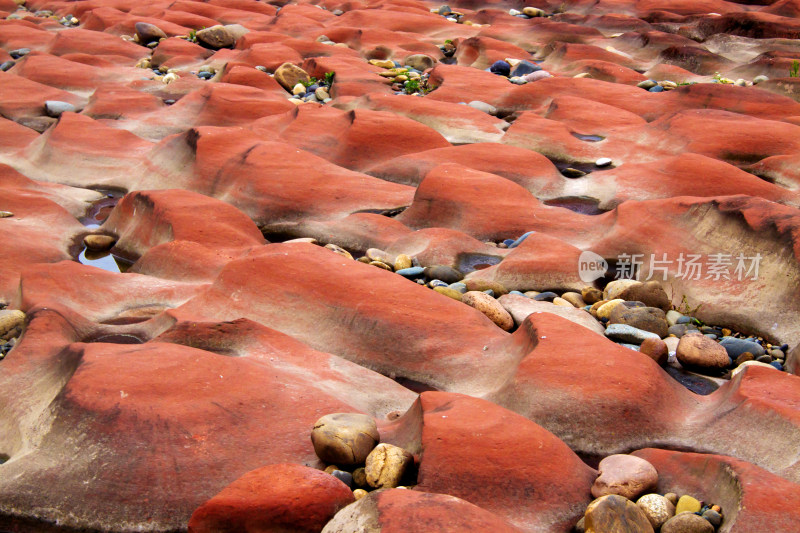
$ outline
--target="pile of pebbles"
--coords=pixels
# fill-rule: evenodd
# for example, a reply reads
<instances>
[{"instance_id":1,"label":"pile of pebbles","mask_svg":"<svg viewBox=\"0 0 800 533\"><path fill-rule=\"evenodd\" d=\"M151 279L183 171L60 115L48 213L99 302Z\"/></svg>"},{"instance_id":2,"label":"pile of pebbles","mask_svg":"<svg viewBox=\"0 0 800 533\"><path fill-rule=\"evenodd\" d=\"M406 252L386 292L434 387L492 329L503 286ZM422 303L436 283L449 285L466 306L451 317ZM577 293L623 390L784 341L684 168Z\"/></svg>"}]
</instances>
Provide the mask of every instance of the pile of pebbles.
<instances>
[{"instance_id":1,"label":"pile of pebbles","mask_svg":"<svg viewBox=\"0 0 800 533\"><path fill-rule=\"evenodd\" d=\"M286 90L291 94L289 101L299 105L305 103L327 103L332 100L331 91L335 75L335 72L326 72L323 78L319 79L311 76L299 66L291 63L284 63L277 68L273 74L273 78ZM257 70L268 72L265 66L256 66Z\"/></svg>"},{"instance_id":2,"label":"pile of pebbles","mask_svg":"<svg viewBox=\"0 0 800 533\"><path fill-rule=\"evenodd\" d=\"M330 95L334 74L333 72L328 72L324 78L319 80L310 76L308 80L297 83L292 90L292 99L301 100L304 102L323 103L330 102L332 99Z\"/></svg>"},{"instance_id":3,"label":"pile of pebbles","mask_svg":"<svg viewBox=\"0 0 800 533\"><path fill-rule=\"evenodd\" d=\"M548 71L542 69L537 63L523 59L509 58L496 61L486 70L496 75L504 77L513 84L522 85L543 79L553 77Z\"/></svg>"},{"instance_id":4,"label":"pile of pebbles","mask_svg":"<svg viewBox=\"0 0 800 533\"><path fill-rule=\"evenodd\" d=\"M429 12L437 14L443 17L447 20L455 23L478 27L487 26L489 24L479 24L467 19L464 13L452 10L449 5L442 5L437 8L431 8Z\"/></svg>"},{"instance_id":5,"label":"pile of pebbles","mask_svg":"<svg viewBox=\"0 0 800 533\"><path fill-rule=\"evenodd\" d=\"M608 456L599 463L600 474L590 490L596 499L589 504L584 515L572 530L577 533L608 531L620 531L618 524L626 524L626 533L713 533L721 527L724 519L721 506L704 503L692 495L685 494L680 496L673 492L662 494L652 492L658 484L658 472L648 461L632 455L619 454Z\"/></svg>"},{"instance_id":6,"label":"pile of pebbles","mask_svg":"<svg viewBox=\"0 0 800 533\"><path fill-rule=\"evenodd\" d=\"M588 312L605 326L606 336L624 346L645 353L661 364L715 378L730 379L747 366L756 365L783 371L789 344L771 344L762 337L748 335L723 326L707 325L697 318L673 309L670 300L660 283L656 281L643 282L624 279L612 281L602 291L593 287L585 287L580 295ZM565 293L560 299L580 303L573 293Z\"/></svg>"},{"instance_id":7,"label":"pile of pebbles","mask_svg":"<svg viewBox=\"0 0 800 533\"><path fill-rule=\"evenodd\" d=\"M644 89L650 92L660 92L673 90L682 85L693 85L699 82L694 81L686 83L679 83L669 80L664 80L658 81L653 79L649 79L638 83L637 87ZM734 80L722 76L717 73L710 82L713 83L725 84L743 87L756 85L763 82L768 81L769 77L762 75L756 76L752 81L741 78Z\"/></svg>"},{"instance_id":8,"label":"pile of pebbles","mask_svg":"<svg viewBox=\"0 0 800 533\"><path fill-rule=\"evenodd\" d=\"M387 59L383 60L375 59L369 60L370 64L384 69L379 75L390 80L395 94L403 94L423 96L431 90L428 85L429 74L424 71L434 66L435 60L429 56L422 54L415 54L406 58L404 63Z\"/></svg>"},{"instance_id":9,"label":"pile of pebbles","mask_svg":"<svg viewBox=\"0 0 800 533\"><path fill-rule=\"evenodd\" d=\"M46 9L38 10L32 13L24 4L24 2L19 1L15 11L7 16L5 20L20 20L31 16L39 18L50 18L58 22L60 25L68 27L77 27L80 23L78 18L71 14L67 14L61 18L55 15L52 10Z\"/></svg>"},{"instance_id":10,"label":"pile of pebbles","mask_svg":"<svg viewBox=\"0 0 800 533\"><path fill-rule=\"evenodd\" d=\"M407 488L416 482L416 467L413 455L403 448L386 443L380 443L380 436L374 419L367 415L352 413L334 413L322 417L315 423L311 433L311 439L316 454L322 462L328 465L324 470L344 483L351 489L356 500L361 499L373 490L389 488Z\"/></svg>"},{"instance_id":11,"label":"pile of pebbles","mask_svg":"<svg viewBox=\"0 0 800 533\"><path fill-rule=\"evenodd\" d=\"M505 331L512 331L515 325L511 314L497 299L506 294L512 294L555 305L584 310L602 325L607 338L626 348L638 351L650 357L685 385L698 393L705 394L712 392L725 380L731 379L748 366L760 366L783 372L789 344L772 344L761 337L748 335L723 326L708 325L687 313L677 312L660 282L623 279L611 281L602 290L588 285L580 291L509 291L499 283L465 278L465 273L449 265L422 266L417 259L404 254L394 255L376 248L369 249L357 259L348 251L334 244L326 244L325 248L351 259L395 273L443 295L471 306L483 313ZM517 238L489 244L500 248L515 248L534 232L528 232ZM693 375L709 379L696 386L691 384ZM481 264L473 266L475 270L492 266ZM300 241L316 243L315 239L294 239ZM685 381L679 375L690 376Z\"/></svg>"},{"instance_id":12,"label":"pile of pebbles","mask_svg":"<svg viewBox=\"0 0 800 533\"><path fill-rule=\"evenodd\" d=\"M26 317L25 313L19 310L14 310L6 309L6 304L0 304L0 340L3 344L0 344L0 360L2 360L13 348L16 345L24 327Z\"/></svg>"},{"instance_id":13,"label":"pile of pebbles","mask_svg":"<svg viewBox=\"0 0 800 533\"><path fill-rule=\"evenodd\" d=\"M445 296L466 304L483 313L499 327L508 332L514 328L513 316L495 299L509 292L501 284L479 280L465 280L461 271L448 265L434 265L422 267L417 259L404 254L395 256L377 248L371 248L362 256L355 260L390 272L394 272L420 285L425 286ZM349 259L355 259L351 253L337 245L328 243L324 247ZM316 242L312 239L296 239L294 241ZM529 234L517 239L520 243ZM517 291L511 292L521 294Z\"/></svg>"}]
</instances>

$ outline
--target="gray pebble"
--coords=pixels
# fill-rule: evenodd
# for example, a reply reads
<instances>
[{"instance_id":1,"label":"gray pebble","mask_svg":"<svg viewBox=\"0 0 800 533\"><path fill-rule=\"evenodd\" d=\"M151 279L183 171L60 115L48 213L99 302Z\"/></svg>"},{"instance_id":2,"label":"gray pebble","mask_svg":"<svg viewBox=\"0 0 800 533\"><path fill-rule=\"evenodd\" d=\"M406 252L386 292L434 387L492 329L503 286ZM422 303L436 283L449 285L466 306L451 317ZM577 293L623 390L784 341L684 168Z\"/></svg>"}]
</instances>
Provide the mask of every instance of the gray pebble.
<instances>
[{"instance_id":1,"label":"gray pebble","mask_svg":"<svg viewBox=\"0 0 800 533\"><path fill-rule=\"evenodd\" d=\"M75 112L77 107L67 102L51 100L45 101L45 111L47 115L56 118L60 117L64 112Z\"/></svg>"}]
</instances>

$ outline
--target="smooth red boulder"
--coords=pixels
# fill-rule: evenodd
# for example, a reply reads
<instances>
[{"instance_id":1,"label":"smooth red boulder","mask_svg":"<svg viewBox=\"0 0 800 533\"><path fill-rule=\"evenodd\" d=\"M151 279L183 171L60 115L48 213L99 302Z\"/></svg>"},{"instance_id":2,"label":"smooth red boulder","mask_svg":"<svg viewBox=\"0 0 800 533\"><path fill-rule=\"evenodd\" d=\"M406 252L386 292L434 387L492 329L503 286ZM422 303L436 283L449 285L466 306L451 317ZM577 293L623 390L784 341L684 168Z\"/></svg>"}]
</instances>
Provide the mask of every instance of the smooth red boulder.
<instances>
[{"instance_id":1,"label":"smooth red boulder","mask_svg":"<svg viewBox=\"0 0 800 533\"><path fill-rule=\"evenodd\" d=\"M282 532L288 529L299 532L319 532L339 510L354 501L353 493L343 482L325 472L296 464L275 464L248 472L233 482L198 508L189 520L188 529L189 533L216 533L233 529L246 533L257 533Z\"/></svg>"},{"instance_id":2,"label":"smooth red boulder","mask_svg":"<svg viewBox=\"0 0 800 533\"><path fill-rule=\"evenodd\" d=\"M555 436L536 424L512 412L486 401L466 396L439 392L423 392L418 401L398 423L397 434L383 437L392 439L420 454L416 491L451 494L501 516L521 529L534 531L544 529L567 531L578 519L591 499L589 489L597 474Z\"/></svg>"},{"instance_id":3,"label":"smooth red boulder","mask_svg":"<svg viewBox=\"0 0 800 533\"><path fill-rule=\"evenodd\" d=\"M249 218L235 208L218 200L189 191L172 189L157 191L139 191L125 196L117 205L103 225L103 229L118 236L116 249L132 257L138 257L150 248L166 242L183 240L195 242L213 249L230 249L254 247L266 243L260 232Z\"/></svg>"}]
</instances>

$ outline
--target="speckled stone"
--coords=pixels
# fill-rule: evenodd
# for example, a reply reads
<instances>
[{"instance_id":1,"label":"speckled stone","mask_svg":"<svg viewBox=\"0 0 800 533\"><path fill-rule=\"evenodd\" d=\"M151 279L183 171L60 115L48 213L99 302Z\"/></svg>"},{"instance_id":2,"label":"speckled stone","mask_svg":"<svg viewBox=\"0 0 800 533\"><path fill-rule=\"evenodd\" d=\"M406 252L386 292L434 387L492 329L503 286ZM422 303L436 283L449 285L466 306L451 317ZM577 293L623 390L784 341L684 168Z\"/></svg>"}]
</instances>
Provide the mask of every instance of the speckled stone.
<instances>
[{"instance_id":1,"label":"speckled stone","mask_svg":"<svg viewBox=\"0 0 800 533\"><path fill-rule=\"evenodd\" d=\"M675 506L663 496L656 494L646 494L638 499L636 503L642 510L647 517L654 529L658 529L668 520L674 516L675 512Z\"/></svg>"},{"instance_id":2,"label":"speckled stone","mask_svg":"<svg viewBox=\"0 0 800 533\"><path fill-rule=\"evenodd\" d=\"M510 331L514 325L513 319L497 300L487 294L477 291L469 291L462 296L461 301L483 313L499 327L506 331Z\"/></svg>"}]
</instances>

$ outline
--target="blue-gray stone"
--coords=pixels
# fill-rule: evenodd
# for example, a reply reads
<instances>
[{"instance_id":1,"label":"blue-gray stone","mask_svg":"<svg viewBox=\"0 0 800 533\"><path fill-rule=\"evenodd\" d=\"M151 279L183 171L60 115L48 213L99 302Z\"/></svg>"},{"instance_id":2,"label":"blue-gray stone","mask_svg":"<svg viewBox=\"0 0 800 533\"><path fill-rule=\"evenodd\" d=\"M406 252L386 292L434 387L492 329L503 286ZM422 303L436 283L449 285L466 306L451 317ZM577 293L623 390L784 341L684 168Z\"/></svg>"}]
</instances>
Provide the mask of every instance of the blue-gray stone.
<instances>
[{"instance_id":1,"label":"blue-gray stone","mask_svg":"<svg viewBox=\"0 0 800 533\"><path fill-rule=\"evenodd\" d=\"M649 90L650 89L656 86L657 86L657 82L654 80L650 79L637 83L637 87Z\"/></svg>"},{"instance_id":2,"label":"blue-gray stone","mask_svg":"<svg viewBox=\"0 0 800 533\"><path fill-rule=\"evenodd\" d=\"M605 331L605 335L611 339L628 343L640 345L645 340L648 338L661 339L657 334L638 329L628 325L622 324L610 324Z\"/></svg>"},{"instance_id":3,"label":"blue-gray stone","mask_svg":"<svg viewBox=\"0 0 800 533\"><path fill-rule=\"evenodd\" d=\"M726 350L729 356L734 360L739 357L742 353L749 352L756 358L757 358L765 354L764 348L758 343L742 339L739 339L731 337L724 337L720 343Z\"/></svg>"},{"instance_id":4,"label":"blue-gray stone","mask_svg":"<svg viewBox=\"0 0 800 533\"><path fill-rule=\"evenodd\" d=\"M780 350L784 352L784 353L788 352L789 348L789 345L785 343L786 344L781 345Z\"/></svg>"},{"instance_id":5,"label":"blue-gray stone","mask_svg":"<svg viewBox=\"0 0 800 533\"><path fill-rule=\"evenodd\" d=\"M461 272L447 265L436 265L432 266L426 267L424 273L430 279L436 279L441 280L448 285L462 280L464 276Z\"/></svg>"},{"instance_id":6,"label":"blue-gray stone","mask_svg":"<svg viewBox=\"0 0 800 533\"><path fill-rule=\"evenodd\" d=\"M510 244L509 243L508 248L514 248L518 246L526 239L531 235L535 233L535 231L530 231L525 233L517 239Z\"/></svg>"},{"instance_id":7,"label":"blue-gray stone","mask_svg":"<svg viewBox=\"0 0 800 533\"><path fill-rule=\"evenodd\" d=\"M692 317L686 316L681 316L676 320L676 324L688 324L692 322Z\"/></svg>"},{"instance_id":8,"label":"blue-gray stone","mask_svg":"<svg viewBox=\"0 0 800 533\"><path fill-rule=\"evenodd\" d=\"M640 351L640 346L633 344L621 342L616 343L620 346L636 351Z\"/></svg>"},{"instance_id":9,"label":"blue-gray stone","mask_svg":"<svg viewBox=\"0 0 800 533\"><path fill-rule=\"evenodd\" d=\"M715 334L707 333L703 335L713 340L715 340L717 339L717 335Z\"/></svg>"},{"instance_id":10,"label":"blue-gray stone","mask_svg":"<svg viewBox=\"0 0 800 533\"><path fill-rule=\"evenodd\" d=\"M397 270L396 273L402 276L407 277L415 277L423 274L425 268L421 267L410 267L403 269Z\"/></svg>"},{"instance_id":11,"label":"blue-gray stone","mask_svg":"<svg viewBox=\"0 0 800 533\"><path fill-rule=\"evenodd\" d=\"M770 363L769 364L779 370L783 370L783 367L781 363L777 361L774 361Z\"/></svg>"},{"instance_id":12,"label":"blue-gray stone","mask_svg":"<svg viewBox=\"0 0 800 533\"><path fill-rule=\"evenodd\" d=\"M660 86L657 85L647 90L650 92L656 93L664 91L664 88Z\"/></svg>"},{"instance_id":13,"label":"blue-gray stone","mask_svg":"<svg viewBox=\"0 0 800 533\"><path fill-rule=\"evenodd\" d=\"M490 72L499 75L505 76L509 76L510 72L510 64L505 61L500 60L493 63L490 68Z\"/></svg>"},{"instance_id":14,"label":"blue-gray stone","mask_svg":"<svg viewBox=\"0 0 800 533\"><path fill-rule=\"evenodd\" d=\"M442 16L449 15L452 11L450 7L451 6L446 5L441 5L437 12L440 15L444 15Z\"/></svg>"},{"instance_id":15,"label":"blue-gray stone","mask_svg":"<svg viewBox=\"0 0 800 533\"><path fill-rule=\"evenodd\" d=\"M467 292L467 285L461 282L457 282L449 285L449 288L457 291L463 294Z\"/></svg>"},{"instance_id":16,"label":"blue-gray stone","mask_svg":"<svg viewBox=\"0 0 800 533\"><path fill-rule=\"evenodd\" d=\"M21 48L10 51L9 54L13 59L19 59L19 58L29 54L32 50L29 48Z\"/></svg>"},{"instance_id":17,"label":"blue-gray stone","mask_svg":"<svg viewBox=\"0 0 800 533\"><path fill-rule=\"evenodd\" d=\"M9 60L10 61L6 61L1 64L0 65L0 71L4 72L9 70L15 65L15 61Z\"/></svg>"},{"instance_id":18,"label":"blue-gray stone","mask_svg":"<svg viewBox=\"0 0 800 533\"><path fill-rule=\"evenodd\" d=\"M493 290L491 289L486 289L488 290L484 290L483 292L493 297L495 297L495 294Z\"/></svg>"},{"instance_id":19,"label":"blue-gray stone","mask_svg":"<svg viewBox=\"0 0 800 533\"><path fill-rule=\"evenodd\" d=\"M354 487L353 486L353 480L352 476L349 472L338 470L331 471L331 475L341 481L350 488Z\"/></svg>"},{"instance_id":20,"label":"blue-gray stone","mask_svg":"<svg viewBox=\"0 0 800 533\"><path fill-rule=\"evenodd\" d=\"M517 64L517 65L511 73L511 76L522 76L543 69L539 66L526 60L524 60Z\"/></svg>"},{"instance_id":21,"label":"blue-gray stone","mask_svg":"<svg viewBox=\"0 0 800 533\"><path fill-rule=\"evenodd\" d=\"M521 291L513 290L508 293L511 294L521 296L526 296Z\"/></svg>"},{"instance_id":22,"label":"blue-gray stone","mask_svg":"<svg viewBox=\"0 0 800 533\"><path fill-rule=\"evenodd\" d=\"M559 296L555 293L550 291L546 291L539 294L533 297L534 300L539 301L548 301L552 302L552 301Z\"/></svg>"},{"instance_id":23,"label":"blue-gray stone","mask_svg":"<svg viewBox=\"0 0 800 533\"><path fill-rule=\"evenodd\" d=\"M668 328L668 335L674 335L679 338L685 335L689 331L696 331L695 327L689 324L677 324Z\"/></svg>"},{"instance_id":24,"label":"blue-gray stone","mask_svg":"<svg viewBox=\"0 0 800 533\"><path fill-rule=\"evenodd\" d=\"M715 528L719 527L722 522L722 517L718 512L708 509L703 511L701 516L709 522Z\"/></svg>"},{"instance_id":25,"label":"blue-gray stone","mask_svg":"<svg viewBox=\"0 0 800 533\"><path fill-rule=\"evenodd\" d=\"M197 76L202 79L206 79L206 80L210 79L214 77L214 74L210 72L206 71L200 71Z\"/></svg>"},{"instance_id":26,"label":"blue-gray stone","mask_svg":"<svg viewBox=\"0 0 800 533\"><path fill-rule=\"evenodd\" d=\"M75 106L67 102L51 100L45 101L45 111L48 116L56 118L60 117L64 112L75 112L76 110Z\"/></svg>"},{"instance_id":27,"label":"blue-gray stone","mask_svg":"<svg viewBox=\"0 0 800 533\"><path fill-rule=\"evenodd\" d=\"M503 245L504 244L508 247L516 241L513 239L506 239L503 241Z\"/></svg>"}]
</instances>

